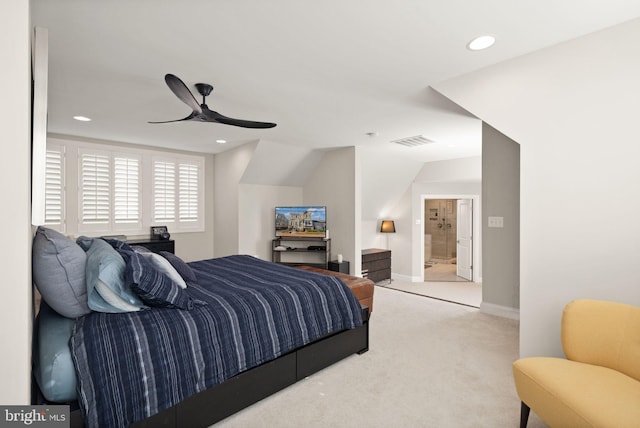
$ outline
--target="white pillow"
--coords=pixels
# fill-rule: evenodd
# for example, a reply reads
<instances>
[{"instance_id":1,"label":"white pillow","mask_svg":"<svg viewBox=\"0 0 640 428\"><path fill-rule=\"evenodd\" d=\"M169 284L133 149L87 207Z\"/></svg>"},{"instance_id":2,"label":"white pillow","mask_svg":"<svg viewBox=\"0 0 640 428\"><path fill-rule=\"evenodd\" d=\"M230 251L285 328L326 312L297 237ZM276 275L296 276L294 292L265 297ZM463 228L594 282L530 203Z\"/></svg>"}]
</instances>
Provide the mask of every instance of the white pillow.
<instances>
[{"instance_id":1,"label":"white pillow","mask_svg":"<svg viewBox=\"0 0 640 428\"><path fill-rule=\"evenodd\" d=\"M184 289L188 286L182 277L170 263L167 259L156 253L151 252L147 253L142 253L138 253L145 257L156 269L165 274L180 287Z\"/></svg>"}]
</instances>

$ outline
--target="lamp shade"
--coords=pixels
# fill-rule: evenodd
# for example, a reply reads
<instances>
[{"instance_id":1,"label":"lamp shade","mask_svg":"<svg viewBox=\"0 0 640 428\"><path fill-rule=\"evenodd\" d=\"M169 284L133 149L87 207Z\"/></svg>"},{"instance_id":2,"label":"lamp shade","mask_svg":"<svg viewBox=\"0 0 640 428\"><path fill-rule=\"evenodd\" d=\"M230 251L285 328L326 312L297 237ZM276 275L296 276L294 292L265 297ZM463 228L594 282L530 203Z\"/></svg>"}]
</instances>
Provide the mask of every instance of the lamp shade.
<instances>
[{"instance_id":1,"label":"lamp shade","mask_svg":"<svg viewBox=\"0 0 640 428\"><path fill-rule=\"evenodd\" d=\"M395 225L393 220L383 220L381 223L380 232L383 233L394 233L396 232L395 227Z\"/></svg>"}]
</instances>

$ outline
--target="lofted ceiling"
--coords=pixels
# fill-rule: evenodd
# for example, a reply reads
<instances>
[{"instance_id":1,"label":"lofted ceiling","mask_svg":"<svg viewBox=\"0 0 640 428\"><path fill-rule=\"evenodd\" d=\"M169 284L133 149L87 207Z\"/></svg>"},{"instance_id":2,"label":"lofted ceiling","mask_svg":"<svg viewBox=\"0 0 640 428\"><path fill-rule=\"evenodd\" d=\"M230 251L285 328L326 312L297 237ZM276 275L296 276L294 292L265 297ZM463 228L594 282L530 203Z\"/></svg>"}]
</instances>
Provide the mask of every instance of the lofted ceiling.
<instances>
[{"instance_id":1,"label":"lofted ceiling","mask_svg":"<svg viewBox=\"0 0 640 428\"><path fill-rule=\"evenodd\" d=\"M479 121L429 87L439 82L605 28L640 16L640 3L636 0L491 0L480 1L393 0L336 0L316 1L290 0L162 0L31 0L32 24L49 29L49 133L210 153L216 153L258 140L310 149L318 149L356 145L373 147L423 162L480 155ZM218 124L187 122L152 124L148 122L183 118L191 109L175 97L163 81L166 73L178 75L195 94L194 84L202 81L215 87L207 102L210 108L230 117L278 123L273 129L247 129ZM465 47L472 38L488 33L498 38L494 46L484 51L470 51ZM420 135L436 142L416 149L400 146L389 141ZM90 123L73 120L76 114L91 117ZM217 139L227 140L228 144L216 144Z\"/></svg>"}]
</instances>

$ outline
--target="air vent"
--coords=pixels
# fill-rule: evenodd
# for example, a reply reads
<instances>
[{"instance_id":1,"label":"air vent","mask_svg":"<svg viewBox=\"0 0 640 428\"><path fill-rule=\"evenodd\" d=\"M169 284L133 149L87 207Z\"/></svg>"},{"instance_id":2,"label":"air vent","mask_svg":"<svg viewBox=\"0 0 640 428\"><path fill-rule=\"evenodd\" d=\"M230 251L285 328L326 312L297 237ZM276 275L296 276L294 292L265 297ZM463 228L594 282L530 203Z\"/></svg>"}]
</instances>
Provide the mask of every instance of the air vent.
<instances>
[{"instance_id":1,"label":"air vent","mask_svg":"<svg viewBox=\"0 0 640 428\"><path fill-rule=\"evenodd\" d=\"M391 141L393 143L399 144L408 147L415 147L433 143L435 143L435 141L429 139L421 135L416 135L418 136L409 137Z\"/></svg>"}]
</instances>

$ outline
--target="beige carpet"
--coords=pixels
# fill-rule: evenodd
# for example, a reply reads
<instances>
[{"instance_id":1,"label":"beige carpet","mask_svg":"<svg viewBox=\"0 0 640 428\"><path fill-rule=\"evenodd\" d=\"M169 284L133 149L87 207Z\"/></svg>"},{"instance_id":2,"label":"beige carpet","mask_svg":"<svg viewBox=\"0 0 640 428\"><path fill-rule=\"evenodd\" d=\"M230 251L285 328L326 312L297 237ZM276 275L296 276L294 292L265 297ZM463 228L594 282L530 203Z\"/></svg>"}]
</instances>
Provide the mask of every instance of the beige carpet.
<instances>
[{"instance_id":1,"label":"beige carpet","mask_svg":"<svg viewBox=\"0 0 640 428\"><path fill-rule=\"evenodd\" d=\"M374 310L371 322L370 351L362 355L354 355L222 421L215 427L306 427L453 427L518 427L520 403L514 388L511 367L518 354L518 322L479 313L477 309L413 295L376 286ZM544 423L532 411L529 428L545 427Z\"/></svg>"}]
</instances>

